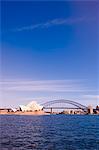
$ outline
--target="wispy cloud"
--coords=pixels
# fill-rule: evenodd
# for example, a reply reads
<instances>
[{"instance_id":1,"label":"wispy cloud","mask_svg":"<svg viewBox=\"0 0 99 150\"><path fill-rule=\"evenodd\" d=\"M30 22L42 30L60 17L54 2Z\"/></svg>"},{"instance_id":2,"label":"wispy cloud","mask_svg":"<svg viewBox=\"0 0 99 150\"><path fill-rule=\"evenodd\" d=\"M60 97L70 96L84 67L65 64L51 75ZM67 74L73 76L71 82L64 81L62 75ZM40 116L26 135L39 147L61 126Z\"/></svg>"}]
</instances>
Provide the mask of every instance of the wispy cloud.
<instances>
[{"instance_id":1,"label":"wispy cloud","mask_svg":"<svg viewBox=\"0 0 99 150\"><path fill-rule=\"evenodd\" d=\"M45 92L82 92L86 90L86 89L81 83L79 80L50 80L34 81L19 81L15 80L17 81L8 81L0 82L0 86L1 84L2 91L19 91L17 92L21 91L40 92L38 91Z\"/></svg>"},{"instance_id":2,"label":"wispy cloud","mask_svg":"<svg viewBox=\"0 0 99 150\"><path fill-rule=\"evenodd\" d=\"M16 32L18 31L33 30L39 28L48 28L53 26L62 25L70 25L81 22L88 19L85 18L87 17L80 17L78 18L61 18L50 20L46 22L37 24L33 24L28 26L25 26L18 28L12 30Z\"/></svg>"},{"instance_id":3,"label":"wispy cloud","mask_svg":"<svg viewBox=\"0 0 99 150\"><path fill-rule=\"evenodd\" d=\"M94 99L99 100L99 95L85 95L82 97L89 99Z\"/></svg>"},{"instance_id":4,"label":"wispy cloud","mask_svg":"<svg viewBox=\"0 0 99 150\"><path fill-rule=\"evenodd\" d=\"M94 106L99 105L99 97L98 92L97 94L93 94L85 95L82 96L83 100L87 101L85 102L91 102L87 104L89 105L90 104Z\"/></svg>"}]
</instances>

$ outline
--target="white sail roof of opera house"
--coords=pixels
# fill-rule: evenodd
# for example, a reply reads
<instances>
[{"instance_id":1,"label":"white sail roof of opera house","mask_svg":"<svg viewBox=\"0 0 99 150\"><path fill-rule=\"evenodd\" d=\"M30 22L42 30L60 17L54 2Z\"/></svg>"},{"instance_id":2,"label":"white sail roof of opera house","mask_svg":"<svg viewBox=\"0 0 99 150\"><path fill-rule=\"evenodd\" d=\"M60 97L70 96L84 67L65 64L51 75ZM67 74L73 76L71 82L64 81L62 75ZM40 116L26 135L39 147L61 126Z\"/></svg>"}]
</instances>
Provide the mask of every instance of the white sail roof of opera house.
<instances>
[{"instance_id":1,"label":"white sail roof of opera house","mask_svg":"<svg viewBox=\"0 0 99 150\"><path fill-rule=\"evenodd\" d=\"M36 101L34 101L30 102L28 105L22 105L18 106L20 107L22 111L37 111L42 110L43 106L39 105Z\"/></svg>"}]
</instances>

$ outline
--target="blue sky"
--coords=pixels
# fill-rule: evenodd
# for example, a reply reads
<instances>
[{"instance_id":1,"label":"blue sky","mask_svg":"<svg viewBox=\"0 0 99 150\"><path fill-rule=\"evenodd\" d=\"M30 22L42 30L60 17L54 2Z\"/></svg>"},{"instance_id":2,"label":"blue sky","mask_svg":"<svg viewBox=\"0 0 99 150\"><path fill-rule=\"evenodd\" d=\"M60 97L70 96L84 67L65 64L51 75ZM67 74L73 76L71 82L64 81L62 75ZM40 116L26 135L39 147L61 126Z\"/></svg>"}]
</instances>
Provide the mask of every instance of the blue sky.
<instances>
[{"instance_id":1,"label":"blue sky","mask_svg":"<svg viewBox=\"0 0 99 150\"><path fill-rule=\"evenodd\" d=\"M8 2L2 1L1 6L1 66L2 64L1 72L1 76L2 98L1 106L16 106L23 103L25 104L32 100L35 100L40 103L56 98L60 98L71 99L79 102L86 105L91 104L95 106L99 102L98 83L98 47L99 49L98 40L98 2L32 2Z\"/></svg>"}]
</instances>

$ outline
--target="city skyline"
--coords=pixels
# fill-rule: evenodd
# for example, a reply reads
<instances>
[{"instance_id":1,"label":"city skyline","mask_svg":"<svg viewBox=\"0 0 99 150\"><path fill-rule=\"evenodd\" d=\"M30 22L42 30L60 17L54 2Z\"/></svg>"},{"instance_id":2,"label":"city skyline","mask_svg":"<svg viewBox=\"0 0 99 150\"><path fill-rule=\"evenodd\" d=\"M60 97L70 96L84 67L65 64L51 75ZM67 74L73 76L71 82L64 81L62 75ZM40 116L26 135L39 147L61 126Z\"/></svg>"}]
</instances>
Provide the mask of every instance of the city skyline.
<instances>
[{"instance_id":1,"label":"city skyline","mask_svg":"<svg viewBox=\"0 0 99 150\"><path fill-rule=\"evenodd\" d=\"M1 67L1 74L0 72L1 79L0 83L2 98L1 106L17 106L20 104L26 104L32 100L36 100L39 104L49 100L62 98L67 99L74 100L82 104L86 105L91 104L95 107L99 102L98 75L98 31L98 7L97 3L93 2L39 2L11 2L2 1L1 4Z\"/></svg>"}]
</instances>

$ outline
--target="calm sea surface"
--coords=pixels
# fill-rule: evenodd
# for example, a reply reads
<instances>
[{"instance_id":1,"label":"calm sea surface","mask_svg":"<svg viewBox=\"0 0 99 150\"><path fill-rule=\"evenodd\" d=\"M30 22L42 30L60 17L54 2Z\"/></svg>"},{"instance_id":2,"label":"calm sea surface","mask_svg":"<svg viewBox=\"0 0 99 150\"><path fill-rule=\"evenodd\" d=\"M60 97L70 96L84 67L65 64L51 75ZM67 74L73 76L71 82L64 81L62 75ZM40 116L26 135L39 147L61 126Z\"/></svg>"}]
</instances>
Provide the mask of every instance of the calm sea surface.
<instances>
[{"instance_id":1,"label":"calm sea surface","mask_svg":"<svg viewBox=\"0 0 99 150\"><path fill-rule=\"evenodd\" d=\"M28 116L0 115L0 150L99 150L99 116L95 115L58 115L38 116Z\"/></svg>"}]
</instances>

